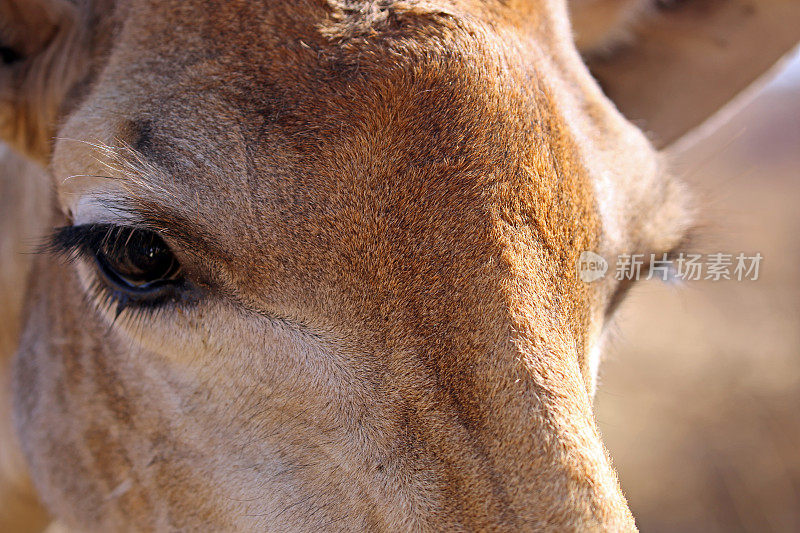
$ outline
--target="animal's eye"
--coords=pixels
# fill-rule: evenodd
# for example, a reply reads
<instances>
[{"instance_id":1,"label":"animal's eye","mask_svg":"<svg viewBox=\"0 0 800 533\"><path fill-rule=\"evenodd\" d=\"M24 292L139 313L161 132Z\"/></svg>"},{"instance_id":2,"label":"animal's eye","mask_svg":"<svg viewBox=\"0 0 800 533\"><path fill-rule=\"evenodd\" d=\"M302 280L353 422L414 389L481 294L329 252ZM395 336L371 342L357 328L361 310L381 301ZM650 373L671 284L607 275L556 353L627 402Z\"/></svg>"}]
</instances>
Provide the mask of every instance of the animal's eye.
<instances>
[{"instance_id":1,"label":"animal's eye","mask_svg":"<svg viewBox=\"0 0 800 533\"><path fill-rule=\"evenodd\" d=\"M117 301L119 310L132 305L146 305L152 307L177 297L178 291L184 283L181 267L177 259L169 247L159 235L147 229L107 224L92 224L60 228L52 237L51 249L71 257L83 256L96 262L99 282L96 286Z\"/></svg>"},{"instance_id":2,"label":"animal's eye","mask_svg":"<svg viewBox=\"0 0 800 533\"><path fill-rule=\"evenodd\" d=\"M10 65L17 62L21 59L21 55L13 49L9 47L0 45L0 62L6 65Z\"/></svg>"},{"instance_id":3,"label":"animal's eye","mask_svg":"<svg viewBox=\"0 0 800 533\"><path fill-rule=\"evenodd\" d=\"M115 239L105 239L95 254L97 264L109 283L117 289L134 294L143 294L156 292L165 285L173 284L178 278L180 273L179 263L169 248L158 235L150 231L122 227Z\"/></svg>"}]
</instances>

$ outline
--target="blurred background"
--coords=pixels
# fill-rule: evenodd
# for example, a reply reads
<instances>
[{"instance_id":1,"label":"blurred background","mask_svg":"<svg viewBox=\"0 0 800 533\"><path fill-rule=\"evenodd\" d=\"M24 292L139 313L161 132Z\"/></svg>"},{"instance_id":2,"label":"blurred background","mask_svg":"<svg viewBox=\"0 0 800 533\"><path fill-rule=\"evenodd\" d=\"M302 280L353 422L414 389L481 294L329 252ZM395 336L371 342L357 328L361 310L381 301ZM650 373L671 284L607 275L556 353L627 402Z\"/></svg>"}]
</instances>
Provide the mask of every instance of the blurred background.
<instances>
[{"instance_id":1,"label":"blurred background","mask_svg":"<svg viewBox=\"0 0 800 533\"><path fill-rule=\"evenodd\" d=\"M800 532L800 272L800 55L795 55L780 75L726 125L676 159L676 169L697 193L704 225L700 247L703 252L763 254L759 281L689 282L681 288L647 280L638 284L621 308L616 327L619 332L603 366L596 401L598 422L640 529L644 532Z\"/></svg>"}]
</instances>

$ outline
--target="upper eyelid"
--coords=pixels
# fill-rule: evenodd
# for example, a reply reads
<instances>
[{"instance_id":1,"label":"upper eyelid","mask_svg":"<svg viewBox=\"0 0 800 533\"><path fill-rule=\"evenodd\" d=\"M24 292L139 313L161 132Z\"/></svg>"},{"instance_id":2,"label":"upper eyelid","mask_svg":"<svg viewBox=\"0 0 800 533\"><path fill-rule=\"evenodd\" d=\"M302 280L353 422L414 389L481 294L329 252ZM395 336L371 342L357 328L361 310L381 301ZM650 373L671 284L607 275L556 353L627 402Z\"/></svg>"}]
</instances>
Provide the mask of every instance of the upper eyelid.
<instances>
[{"instance_id":1,"label":"upper eyelid","mask_svg":"<svg viewBox=\"0 0 800 533\"><path fill-rule=\"evenodd\" d=\"M131 197L121 192L113 194L96 194L92 196L86 196L78 200L72 220L74 227L93 225L106 225L112 227L133 228L151 231L163 239L169 246L172 251L180 255L195 257L202 256L205 263L210 258L223 263L232 259L228 248L217 243L211 230L198 224L175 207L147 199L146 195Z\"/></svg>"},{"instance_id":2,"label":"upper eyelid","mask_svg":"<svg viewBox=\"0 0 800 533\"><path fill-rule=\"evenodd\" d=\"M122 232L126 230L138 230L149 231L145 228L134 226L105 223L86 224L71 226L66 226L58 228L50 235L44 247L44 251L58 255L72 255L84 252L91 252L95 253L112 238L115 232Z\"/></svg>"},{"instance_id":3,"label":"upper eyelid","mask_svg":"<svg viewBox=\"0 0 800 533\"><path fill-rule=\"evenodd\" d=\"M81 224L83 225L65 226L57 228L49 235L46 242L41 250L47 252L54 254L61 254L77 252L85 248L91 247L93 243L92 234L98 231L102 225L96 224ZM106 228L106 233L111 228Z\"/></svg>"}]
</instances>

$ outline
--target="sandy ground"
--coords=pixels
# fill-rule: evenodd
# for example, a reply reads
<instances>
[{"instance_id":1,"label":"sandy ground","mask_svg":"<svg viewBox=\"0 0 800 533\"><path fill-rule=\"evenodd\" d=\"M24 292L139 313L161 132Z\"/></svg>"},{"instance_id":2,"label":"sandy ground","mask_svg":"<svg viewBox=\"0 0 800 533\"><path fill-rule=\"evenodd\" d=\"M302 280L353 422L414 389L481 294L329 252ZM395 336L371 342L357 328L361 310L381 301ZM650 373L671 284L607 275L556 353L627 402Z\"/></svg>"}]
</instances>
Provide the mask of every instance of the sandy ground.
<instances>
[{"instance_id":1,"label":"sandy ground","mask_svg":"<svg viewBox=\"0 0 800 533\"><path fill-rule=\"evenodd\" d=\"M800 260L800 83L785 80L769 89L718 132L686 154L677 167L697 192L705 221L700 247L705 252L760 253L764 256L759 281L690 282L680 288L653 281L641 282L621 308L617 327L619 334L601 371L601 381L596 401L598 422L642 532L800 531Z\"/></svg>"}]
</instances>

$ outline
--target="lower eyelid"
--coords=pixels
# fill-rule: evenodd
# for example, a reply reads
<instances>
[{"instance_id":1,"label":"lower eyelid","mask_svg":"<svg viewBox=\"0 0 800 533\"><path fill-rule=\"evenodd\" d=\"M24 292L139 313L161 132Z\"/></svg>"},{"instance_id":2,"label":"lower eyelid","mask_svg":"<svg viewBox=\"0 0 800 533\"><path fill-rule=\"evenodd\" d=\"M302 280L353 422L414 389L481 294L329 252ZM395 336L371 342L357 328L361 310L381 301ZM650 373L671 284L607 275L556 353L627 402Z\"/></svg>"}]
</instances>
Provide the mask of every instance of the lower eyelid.
<instances>
[{"instance_id":1,"label":"lower eyelid","mask_svg":"<svg viewBox=\"0 0 800 533\"><path fill-rule=\"evenodd\" d=\"M87 293L93 305L103 312L111 312L115 315L115 319L128 310L135 312L137 317L145 317L148 313L161 312L174 306L181 305L185 301L178 294L167 291L147 298L133 298L128 294L109 285L100 272L92 272L88 281Z\"/></svg>"}]
</instances>

